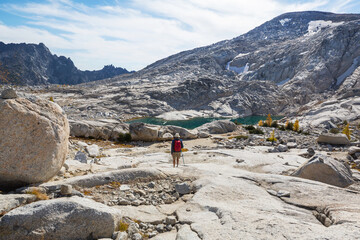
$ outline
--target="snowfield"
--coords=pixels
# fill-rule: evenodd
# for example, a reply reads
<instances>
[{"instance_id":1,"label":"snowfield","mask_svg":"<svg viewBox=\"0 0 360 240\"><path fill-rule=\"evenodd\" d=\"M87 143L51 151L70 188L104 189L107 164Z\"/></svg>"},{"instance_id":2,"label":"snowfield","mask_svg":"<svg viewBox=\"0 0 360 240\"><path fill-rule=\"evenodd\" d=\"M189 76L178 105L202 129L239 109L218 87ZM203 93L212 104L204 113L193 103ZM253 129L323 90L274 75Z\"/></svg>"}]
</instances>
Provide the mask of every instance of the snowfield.
<instances>
[{"instance_id":1,"label":"snowfield","mask_svg":"<svg viewBox=\"0 0 360 240\"><path fill-rule=\"evenodd\" d=\"M312 35L317 33L321 31L322 29L330 27L335 27L340 25L344 23L345 22L337 22L335 23L331 21L318 20L316 21L310 21L308 25L308 31L306 35Z\"/></svg>"},{"instance_id":2,"label":"snowfield","mask_svg":"<svg viewBox=\"0 0 360 240\"><path fill-rule=\"evenodd\" d=\"M292 21L291 20L291 18L287 18L279 20L280 24L283 26L288 22Z\"/></svg>"}]
</instances>

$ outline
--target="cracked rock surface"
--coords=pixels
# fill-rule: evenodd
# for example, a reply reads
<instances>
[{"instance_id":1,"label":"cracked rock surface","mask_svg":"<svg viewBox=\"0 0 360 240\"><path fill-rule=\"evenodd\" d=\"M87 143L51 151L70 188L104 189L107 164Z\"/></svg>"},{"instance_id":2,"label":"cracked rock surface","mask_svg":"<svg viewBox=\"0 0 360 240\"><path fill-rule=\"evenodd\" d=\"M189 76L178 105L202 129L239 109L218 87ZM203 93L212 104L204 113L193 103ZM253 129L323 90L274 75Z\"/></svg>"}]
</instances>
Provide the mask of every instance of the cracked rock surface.
<instances>
[{"instance_id":1,"label":"cracked rock surface","mask_svg":"<svg viewBox=\"0 0 360 240\"><path fill-rule=\"evenodd\" d=\"M66 235L69 230L65 222L58 236L75 236L71 239L103 238L122 239L165 239L169 240L184 239L313 239L347 239L357 239L360 232L360 211L359 172L352 170L354 183L346 188L342 188L311 180L288 175L308 160L303 156L307 149L290 149L286 152L269 152L272 146L246 146L242 148L216 149L218 142L214 140L226 137L218 135L213 138L190 140L183 142L189 151L184 153L185 164L173 169L170 155L166 152L171 142L154 143L141 146L134 146L130 152L120 148L102 148L105 158L112 157L114 161L122 162L130 158L138 160L138 164L135 168L109 171L104 168L97 168L95 173L86 171L84 176L72 176L68 169L65 173L66 178L41 185L51 199L28 204L23 201L13 206L14 210L8 209L0 220L0 231L6 232L11 239L13 233L25 240L27 235L39 240L51 232L52 224L60 224L65 216L77 231L72 231L70 235ZM107 227L89 228L70 219L80 218L86 215L90 225L97 224L98 214L103 217ZM346 160L348 153L345 147L331 152L315 150L340 161ZM188 185L191 193L176 191L176 184ZM72 192L65 196L60 194L64 184L72 187ZM82 172L85 166L96 165L100 162L69 166L72 172L77 165ZM45 220L30 225L35 216L51 220L51 224ZM15 225L27 229L28 235L13 229ZM34 211L35 215L26 214L27 211ZM55 211L41 210L49 208L59 210ZM75 152L76 145L70 148ZM77 144L75 139L72 144Z\"/></svg>"}]
</instances>

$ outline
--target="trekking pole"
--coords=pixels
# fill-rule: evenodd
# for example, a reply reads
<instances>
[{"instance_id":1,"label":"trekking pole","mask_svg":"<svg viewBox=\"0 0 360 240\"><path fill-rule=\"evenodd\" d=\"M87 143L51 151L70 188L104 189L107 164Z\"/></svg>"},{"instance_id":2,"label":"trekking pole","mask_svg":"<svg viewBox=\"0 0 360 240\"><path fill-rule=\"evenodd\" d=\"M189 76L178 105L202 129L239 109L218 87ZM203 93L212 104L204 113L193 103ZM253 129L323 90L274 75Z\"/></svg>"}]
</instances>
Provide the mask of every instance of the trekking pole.
<instances>
[{"instance_id":1,"label":"trekking pole","mask_svg":"<svg viewBox=\"0 0 360 240\"><path fill-rule=\"evenodd\" d=\"M183 165L185 166L184 158L184 154L182 152Z\"/></svg>"}]
</instances>

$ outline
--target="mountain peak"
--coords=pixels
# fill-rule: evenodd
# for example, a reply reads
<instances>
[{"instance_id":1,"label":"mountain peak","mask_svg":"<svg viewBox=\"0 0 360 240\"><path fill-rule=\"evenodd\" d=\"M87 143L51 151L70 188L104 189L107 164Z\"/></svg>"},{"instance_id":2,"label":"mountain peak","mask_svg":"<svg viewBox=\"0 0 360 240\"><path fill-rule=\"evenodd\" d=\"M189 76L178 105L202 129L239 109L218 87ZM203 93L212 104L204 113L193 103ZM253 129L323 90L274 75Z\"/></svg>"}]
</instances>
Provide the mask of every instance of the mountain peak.
<instances>
[{"instance_id":1,"label":"mountain peak","mask_svg":"<svg viewBox=\"0 0 360 240\"><path fill-rule=\"evenodd\" d=\"M10 83L20 85L62 84L77 84L85 82L100 80L106 78L117 76L129 72L125 69L121 68L116 68L113 66L105 66L102 70L94 71L82 71L77 68L69 57L53 55L44 43L34 44L29 44L23 43L17 44L13 43L7 44L0 42L0 83Z\"/></svg>"}]
</instances>

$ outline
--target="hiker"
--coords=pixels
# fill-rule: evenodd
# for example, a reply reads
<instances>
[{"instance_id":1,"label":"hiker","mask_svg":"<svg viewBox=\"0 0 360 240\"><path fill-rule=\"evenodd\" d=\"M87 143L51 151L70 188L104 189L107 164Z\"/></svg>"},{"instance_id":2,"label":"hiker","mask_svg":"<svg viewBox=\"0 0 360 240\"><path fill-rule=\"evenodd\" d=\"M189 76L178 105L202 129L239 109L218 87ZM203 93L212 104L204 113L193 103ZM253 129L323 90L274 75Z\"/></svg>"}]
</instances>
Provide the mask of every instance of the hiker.
<instances>
[{"instance_id":1,"label":"hiker","mask_svg":"<svg viewBox=\"0 0 360 240\"><path fill-rule=\"evenodd\" d=\"M173 167L175 167L175 159L177 163L177 168L179 164L179 160L181 156L181 150L183 147L183 143L180 137L179 133L176 133L174 137L174 140L172 140L171 149L171 153L173 160Z\"/></svg>"}]
</instances>

